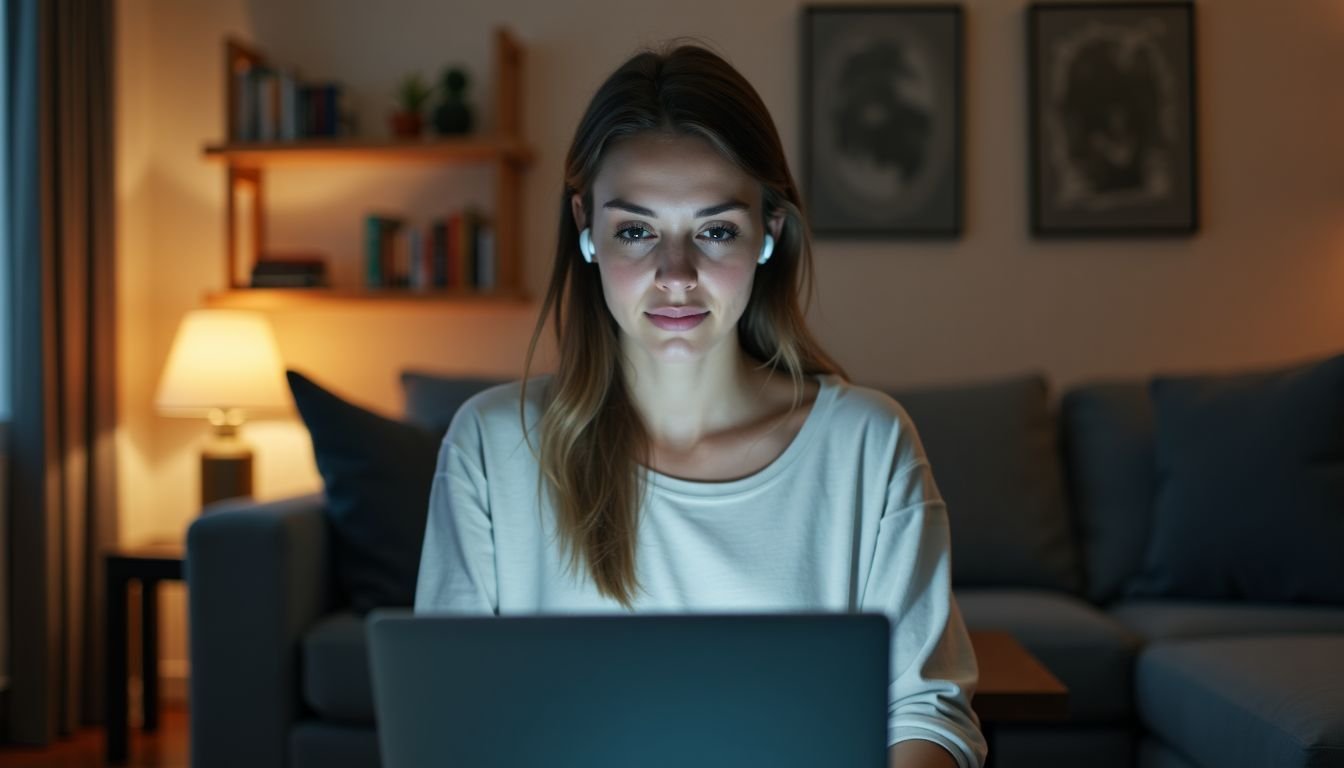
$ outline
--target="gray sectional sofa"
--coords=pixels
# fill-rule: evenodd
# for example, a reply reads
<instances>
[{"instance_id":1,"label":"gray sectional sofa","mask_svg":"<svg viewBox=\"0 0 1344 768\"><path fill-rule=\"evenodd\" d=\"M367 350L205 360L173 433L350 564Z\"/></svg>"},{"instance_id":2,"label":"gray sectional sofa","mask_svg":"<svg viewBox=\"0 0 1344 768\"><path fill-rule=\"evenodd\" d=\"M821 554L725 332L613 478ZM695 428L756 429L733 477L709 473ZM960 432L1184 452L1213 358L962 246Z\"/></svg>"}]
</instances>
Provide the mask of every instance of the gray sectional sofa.
<instances>
[{"instance_id":1,"label":"gray sectional sofa","mask_svg":"<svg viewBox=\"0 0 1344 768\"><path fill-rule=\"evenodd\" d=\"M1272 371L1093 384L1072 389L1053 400L1042 376L892 393L915 420L949 510L952 526L954 587L968 626L1009 630L1070 688L1069 718L1062 724L1002 727L996 733L996 764L1002 768L1063 765L1227 768L1231 766L1344 766L1344 574L1332 553L1344 551L1344 357ZM246 765L250 768L376 766L379 762L361 613L371 602L350 570L367 567L351 549L350 482L395 483L403 467L361 468L360 459L386 460L378 430L419 429L438 436L464 397L491 382L407 374L405 419L382 419L331 396L317 409L295 390L329 493L264 503L241 500L216 505L194 523L188 534L187 574L190 610L192 764L198 768Z\"/></svg>"}]
</instances>

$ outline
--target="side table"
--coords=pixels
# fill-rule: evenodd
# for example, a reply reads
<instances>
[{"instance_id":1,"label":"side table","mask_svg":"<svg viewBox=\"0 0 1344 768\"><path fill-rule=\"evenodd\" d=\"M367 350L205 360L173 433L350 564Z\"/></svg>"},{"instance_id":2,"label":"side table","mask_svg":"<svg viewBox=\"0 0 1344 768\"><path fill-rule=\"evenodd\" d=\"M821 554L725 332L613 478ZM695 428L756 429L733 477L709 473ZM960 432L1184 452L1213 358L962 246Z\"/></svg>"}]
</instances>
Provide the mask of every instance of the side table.
<instances>
[{"instance_id":1,"label":"side table","mask_svg":"<svg viewBox=\"0 0 1344 768\"><path fill-rule=\"evenodd\" d=\"M104 553L106 584L106 635L104 648L106 653L106 758L109 763L125 763L128 754L128 586L133 579L141 583L141 617L142 703L143 731L154 732L158 724L158 697L157 586L163 580L183 580L184 547L178 543L153 543L139 546L109 548Z\"/></svg>"},{"instance_id":2,"label":"side table","mask_svg":"<svg viewBox=\"0 0 1344 768\"><path fill-rule=\"evenodd\" d=\"M1054 722L1068 719L1068 689L1008 632L995 630L971 630L969 634L979 668L979 680L971 707L980 718L989 749L987 767L995 763L995 733L999 725L1011 723Z\"/></svg>"}]
</instances>

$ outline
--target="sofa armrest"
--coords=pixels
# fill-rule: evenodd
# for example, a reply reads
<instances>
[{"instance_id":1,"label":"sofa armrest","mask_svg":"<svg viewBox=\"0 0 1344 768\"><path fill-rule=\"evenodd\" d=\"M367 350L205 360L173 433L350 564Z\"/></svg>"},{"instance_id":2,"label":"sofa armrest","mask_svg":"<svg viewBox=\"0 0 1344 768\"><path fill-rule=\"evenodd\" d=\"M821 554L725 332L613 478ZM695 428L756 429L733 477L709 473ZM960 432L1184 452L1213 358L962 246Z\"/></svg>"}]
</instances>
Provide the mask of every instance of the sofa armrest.
<instances>
[{"instance_id":1,"label":"sofa armrest","mask_svg":"<svg viewBox=\"0 0 1344 768\"><path fill-rule=\"evenodd\" d=\"M287 764L289 728L303 711L300 681L300 643L305 630L334 607L329 537L321 493L262 503L242 498L213 504L188 528L185 567L189 607L191 765L195 768L246 766L253 768L281 768Z\"/></svg>"}]
</instances>

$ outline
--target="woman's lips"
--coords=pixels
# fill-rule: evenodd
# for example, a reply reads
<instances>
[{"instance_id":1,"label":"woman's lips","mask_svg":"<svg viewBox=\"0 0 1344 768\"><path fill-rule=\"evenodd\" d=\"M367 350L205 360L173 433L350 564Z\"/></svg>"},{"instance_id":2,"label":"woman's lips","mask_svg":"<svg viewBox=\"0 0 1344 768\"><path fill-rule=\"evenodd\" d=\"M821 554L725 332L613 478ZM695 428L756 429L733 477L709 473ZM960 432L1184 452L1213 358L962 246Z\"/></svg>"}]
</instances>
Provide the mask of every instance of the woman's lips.
<instances>
[{"instance_id":1,"label":"woman's lips","mask_svg":"<svg viewBox=\"0 0 1344 768\"><path fill-rule=\"evenodd\" d=\"M645 313L646 317L658 328L670 331L684 331L692 329L699 325L710 314L706 309L693 314L683 314L677 317L649 312Z\"/></svg>"}]
</instances>

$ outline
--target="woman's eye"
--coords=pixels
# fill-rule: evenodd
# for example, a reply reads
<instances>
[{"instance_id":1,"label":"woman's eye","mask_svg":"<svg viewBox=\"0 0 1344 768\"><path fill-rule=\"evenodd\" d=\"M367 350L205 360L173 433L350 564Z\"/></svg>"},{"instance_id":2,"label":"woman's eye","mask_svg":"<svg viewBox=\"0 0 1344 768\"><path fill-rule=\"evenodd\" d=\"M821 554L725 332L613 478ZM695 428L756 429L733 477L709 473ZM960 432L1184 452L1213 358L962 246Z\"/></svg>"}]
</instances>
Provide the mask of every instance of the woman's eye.
<instances>
[{"instance_id":1,"label":"woman's eye","mask_svg":"<svg viewBox=\"0 0 1344 768\"><path fill-rule=\"evenodd\" d=\"M628 244L636 243L648 239L652 233L647 229L641 226L628 226L619 229L614 236L616 240Z\"/></svg>"},{"instance_id":2,"label":"woman's eye","mask_svg":"<svg viewBox=\"0 0 1344 768\"><path fill-rule=\"evenodd\" d=\"M715 226L706 230L706 235L709 235L711 240L719 242L729 242L737 238L738 231L735 227L725 226Z\"/></svg>"}]
</instances>

